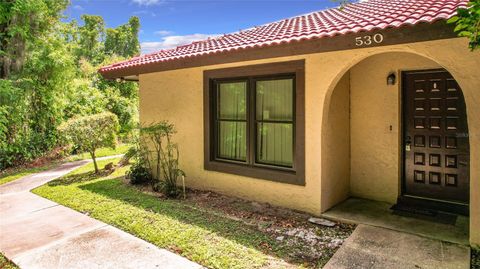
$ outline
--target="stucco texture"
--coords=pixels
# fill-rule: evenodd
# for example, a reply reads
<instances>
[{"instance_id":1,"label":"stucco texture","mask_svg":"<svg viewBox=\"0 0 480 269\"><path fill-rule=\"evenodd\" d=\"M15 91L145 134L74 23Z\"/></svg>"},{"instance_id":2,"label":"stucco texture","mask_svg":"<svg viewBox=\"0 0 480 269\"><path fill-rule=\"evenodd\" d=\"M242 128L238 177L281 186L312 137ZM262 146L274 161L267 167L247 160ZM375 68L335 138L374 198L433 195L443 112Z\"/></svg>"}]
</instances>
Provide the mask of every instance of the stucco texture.
<instances>
[{"instance_id":1,"label":"stucco texture","mask_svg":"<svg viewBox=\"0 0 480 269\"><path fill-rule=\"evenodd\" d=\"M401 150L399 146L401 139L401 70L416 70L442 68L438 64L420 56L408 53L384 53L367 58L350 69L351 79L351 92L350 96L351 102L351 115L350 119L351 129L351 195L353 196L394 203L400 193L399 177L401 172ZM396 73L397 81L396 85L387 85L386 78L391 72Z\"/></svg>"},{"instance_id":2,"label":"stucco texture","mask_svg":"<svg viewBox=\"0 0 480 269\"><path fill-rule=\"evenodd\" d=\"M399 81L399 71L443 67L451 73L462 88L466 101L469 127L471 160L470 173L471 188L470 201L470 237L472 243L480 244L480 105L480 53L468 51L466 39L455 38L443 40L304 55L175 70L140 75L140 119L143 124L161 120L169 120L175 124L178 131L175 138L180 150L180 165L187 175L187 186L212 190L227 194L305 211L317 215L351 195L382 201L394 202L399 194L400 176L400 82L393 86L386 86L386 77L389 72L396 72ZM305 59L305 158L306 186L298 186L204 170L203 133L203 70L300 59ZM372 165L381 165L373 170Z\"/></svg>"}]
</instances>

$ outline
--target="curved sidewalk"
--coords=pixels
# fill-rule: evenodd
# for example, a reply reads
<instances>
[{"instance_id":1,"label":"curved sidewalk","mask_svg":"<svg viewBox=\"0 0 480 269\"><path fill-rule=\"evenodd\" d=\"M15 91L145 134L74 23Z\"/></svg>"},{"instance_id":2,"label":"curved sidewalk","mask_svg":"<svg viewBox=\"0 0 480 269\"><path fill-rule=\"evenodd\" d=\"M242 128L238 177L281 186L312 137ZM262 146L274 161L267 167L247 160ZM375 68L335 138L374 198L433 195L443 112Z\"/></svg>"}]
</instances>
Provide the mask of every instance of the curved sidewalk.
<instances>
[{"instance_id":1,"label":"curved sidewalk","mask_svg":"<svg viewBox=\"0 0 480 269\"><path fill-rule=\"evenodd\" d=\"M84 160L64 164L56 168L27 176L0 186L0 250L10 259L23 269L88 268L169 268L202 268L201 266L173 253L155 246L109 225L51 201L38 196L29 191L66 174L90 161Z\"/></svg>"}]
</instances>

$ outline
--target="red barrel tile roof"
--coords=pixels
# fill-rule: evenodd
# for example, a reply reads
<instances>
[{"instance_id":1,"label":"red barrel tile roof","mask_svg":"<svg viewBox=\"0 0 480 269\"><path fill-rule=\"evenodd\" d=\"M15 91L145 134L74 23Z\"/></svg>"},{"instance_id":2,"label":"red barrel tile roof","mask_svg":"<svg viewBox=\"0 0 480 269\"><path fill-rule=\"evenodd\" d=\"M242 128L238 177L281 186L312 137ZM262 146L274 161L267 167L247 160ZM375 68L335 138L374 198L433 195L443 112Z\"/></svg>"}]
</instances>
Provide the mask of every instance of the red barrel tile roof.
<instances>
[{"instance_id":1,"label":"red barrel tile roof","mask_svg":"<svg viewBox=\"0 0 480 269\"><path fill-rule=\"evenodd\" d=\"M213 38L169 49L161 50L154 53L138 56L128 60L102 67L99 71L102 73L142 65L147 65L153 63L172 61L179 59L209 54L246 49L317 38L323 38L378 29L393 28L417 24L422 22L431 23L449 18L456 14L456 8L466 6L467 0L370 0L348 5L342 9L332 8L290 18Z\"/></svg>"}]
</instances>

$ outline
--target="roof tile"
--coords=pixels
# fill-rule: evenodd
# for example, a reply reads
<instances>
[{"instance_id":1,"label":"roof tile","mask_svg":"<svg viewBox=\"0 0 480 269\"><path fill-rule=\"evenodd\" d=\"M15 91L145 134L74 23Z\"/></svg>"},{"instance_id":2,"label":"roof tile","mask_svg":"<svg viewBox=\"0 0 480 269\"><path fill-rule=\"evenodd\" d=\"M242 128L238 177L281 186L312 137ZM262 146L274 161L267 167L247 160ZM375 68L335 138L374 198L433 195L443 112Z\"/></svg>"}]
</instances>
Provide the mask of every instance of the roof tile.
<instances>
[{"instance_id":1,"label":"roof tile","mask_svg":"<svg viewBox=\"0 0 480 269\"><path fill-rule=\"evenodd\" d=\"M112 70L125 69L135 66L168 61L202 55L249 48L268 46L307 39L331 37L336 35L396 27L401 27L407 25L414 25L421 22L432 23L438 20L447 19L455 15L457 7L465 7L467 0L371 0L348 5L341 10L337 8L328 9L290 18L225 35L200 41L170 49L163 50L153 53L135 57L128 60L106 66L100 69L101 74Z\"/></svg>"}]
</instances>

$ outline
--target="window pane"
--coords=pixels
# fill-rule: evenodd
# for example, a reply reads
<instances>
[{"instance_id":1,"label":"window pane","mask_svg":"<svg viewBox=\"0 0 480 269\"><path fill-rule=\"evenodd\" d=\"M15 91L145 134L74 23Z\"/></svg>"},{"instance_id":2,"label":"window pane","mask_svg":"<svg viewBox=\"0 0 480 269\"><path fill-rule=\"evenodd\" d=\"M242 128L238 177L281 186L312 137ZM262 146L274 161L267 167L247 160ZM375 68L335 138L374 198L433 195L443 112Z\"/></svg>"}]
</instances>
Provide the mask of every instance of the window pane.
<instances>
[{"instance_id":1,"label":"window pane","mask_svg":"<svg viewBox=\"0 0 480 269\"><path fill-rule=\"evenodd\" d=\"M293 79L281 79L279 80L257 81L256 84L256 116L257 120L293 120Z\"/></svg>"},{"instance_id":2,"label":"window pane","mask_svg":"<svg viewBox=\"0 0 480 269\"><path fill-rule=\"evenodd\" d=\"M258 163L277 165L292 167L293 161L293 124L275 123L257 123L257 148L256 159Z\"/></svg>"},{"instance_id":3,"label":"window pane","mask_svg":"<svg viewBox=\"0 0 480 269\"><path fill-rule=\"evenodd\" d=\"M218 155L217 157L227 159L243 161L246 161L246 122L219 121L219 124Z\"/></svg>"},{"instance_id":4,"label":"window pane","mask_svg":"<svg viewBox=\"0 0 480 269\"><path fill-rule=\"evenodd\" d=\"M246 119L246 82L237 82L233 83L223 83L219 84L218 96L219 112L219 119Z\"/></svg>"}]
</instances>

